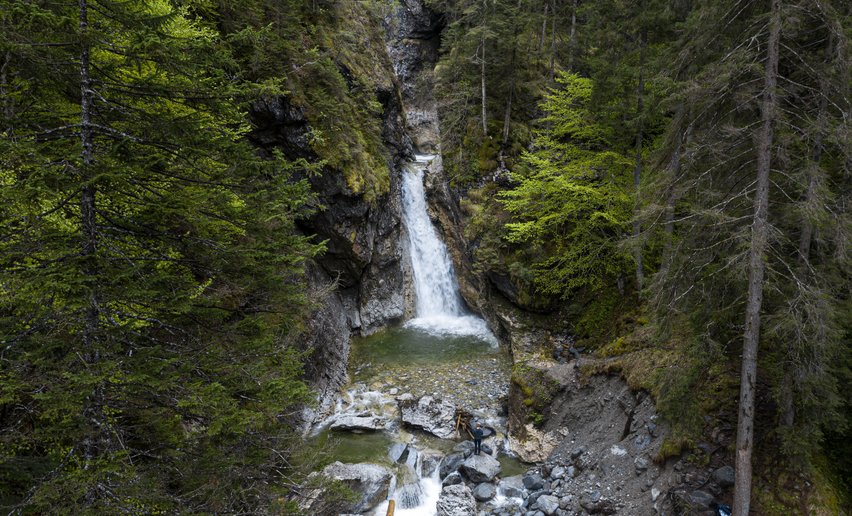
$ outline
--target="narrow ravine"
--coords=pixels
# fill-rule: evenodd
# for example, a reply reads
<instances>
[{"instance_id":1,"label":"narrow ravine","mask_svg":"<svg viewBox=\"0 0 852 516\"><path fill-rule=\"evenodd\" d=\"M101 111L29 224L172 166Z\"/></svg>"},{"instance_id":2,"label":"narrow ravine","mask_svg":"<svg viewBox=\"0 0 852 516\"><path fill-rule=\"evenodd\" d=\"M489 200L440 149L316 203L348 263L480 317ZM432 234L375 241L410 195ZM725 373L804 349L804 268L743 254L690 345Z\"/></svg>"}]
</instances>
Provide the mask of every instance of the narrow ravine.
<instances>
[{"instance_id":1,"label":"narrow ravine","mask_svg":"<svg viewBox=\"0 0 852 516\"><path fill-rule=\"evenodd\" d=\"M340 468L354 468L355 474L373 463L391 472L387 494L375 507L364 507L372 514L385 515L389 499L395 500L396 515L434 515L441 488L441 468L460 443L470 438L467 424L480 421L487 429L489 450L507 471L520 471L520 465L506 453L506 408L511 361L483 320L468 310L459 294L452 261L429 216L423 180L433 156L419 155L402 171L404 220L408 236L416 303L415 316L400 327L390 328L353 342L349 368L351 381L335 405L334 412L315 427L314 436L342 463Z\"/></svg>"}]
</instances>

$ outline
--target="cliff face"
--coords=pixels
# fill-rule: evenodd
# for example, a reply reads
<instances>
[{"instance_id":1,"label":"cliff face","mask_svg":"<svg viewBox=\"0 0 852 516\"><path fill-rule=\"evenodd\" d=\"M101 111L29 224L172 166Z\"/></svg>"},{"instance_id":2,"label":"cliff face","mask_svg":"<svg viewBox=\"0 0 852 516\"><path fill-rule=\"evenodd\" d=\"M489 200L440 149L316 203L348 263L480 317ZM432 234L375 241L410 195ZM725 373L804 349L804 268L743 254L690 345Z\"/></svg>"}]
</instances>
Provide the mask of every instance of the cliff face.
<instances>
[{"instance_id":1,"label":"cliff face","mask_svg":"<svg viewBox=\"0 0 852 516\"><path fill-rule=\"evenodd\" d=\"M345 180L345 171L327 167L319 174L307 178L321 207L311 218L300 222L301 230L326 243L327 251L308 266L309 294L318 306L308 322L301 346L312 353L306 366L306 378L320 394L320 412L329 404L345 381L351 335L368 335L389 324L403 319L411 308L406 294L410 289L407 239L402 238L400 176L401 164L411 159L412 144L406 133L400 94L395 80L386 79L376 84L375 99L382 107L381 137L387 151L387 163L390 174L388 191L371 201L351 189ZM261 150L281 150L290 159L318 160L310 145L311 125L303 109L293 104L287 97L279 96L256 103L250 113L256 129L249 137ZM387 79L394 76L387 54L375 57Z\"/></svg>"}]
</instances>

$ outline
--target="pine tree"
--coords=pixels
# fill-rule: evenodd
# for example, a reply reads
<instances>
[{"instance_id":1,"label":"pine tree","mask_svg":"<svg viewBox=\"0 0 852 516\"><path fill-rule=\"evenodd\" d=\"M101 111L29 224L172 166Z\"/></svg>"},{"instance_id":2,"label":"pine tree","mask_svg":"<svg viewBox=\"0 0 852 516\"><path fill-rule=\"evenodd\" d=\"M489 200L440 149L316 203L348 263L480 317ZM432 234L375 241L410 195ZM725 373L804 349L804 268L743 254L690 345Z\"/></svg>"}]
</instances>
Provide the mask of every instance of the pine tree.
<instances>
[{"instance_id":1,"label":"pine tree","mask_svg":"<svg viewBox=\"0 0 852 516\"><path fill-rule=\"evenodd\" d=\"M287 414L306 399L307 390L300 380L300 357L285 340L305 303L300 285L301 262L318 250L294 229L294 221L310 198L306 184L289 179L295 167L279 158L261 160L243 138L248 130L243 108L258 88L234 78L241 72L213 27L191 13L203 5L177 6L163 0L145 3L80 0L79 5L4 2L0 51L4 56L0 212L3 230L0 329L4 346L0 400L2 404L4 483L22 507L38 512L61 506L78 513L171 511L188 503L193 510L225 511L271 503L272 492L259 490L243 468L254 465L256 475L275 475L269 450L286 437ZM212 478L239 496L227 497L206 488Z\"/></svg>"}]
</instances>

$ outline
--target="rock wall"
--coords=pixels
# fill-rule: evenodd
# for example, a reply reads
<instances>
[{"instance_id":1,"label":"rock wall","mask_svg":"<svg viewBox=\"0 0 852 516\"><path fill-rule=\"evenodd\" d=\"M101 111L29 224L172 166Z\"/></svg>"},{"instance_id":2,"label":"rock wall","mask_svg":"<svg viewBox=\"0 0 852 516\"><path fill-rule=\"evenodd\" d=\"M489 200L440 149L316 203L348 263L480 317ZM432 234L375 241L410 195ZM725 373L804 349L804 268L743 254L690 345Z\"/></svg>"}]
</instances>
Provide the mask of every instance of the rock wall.
<instances>
[{"instance_id":1,"label":"rock wall","mask_svg":"<svg viewBox=\"0 0 852 516\"><path fill-rule=\"evenodd\" d=\"M371 202L349 188L345 181L343 171L327 168L320 174L307 178L323 207L310 218L299 222L300 230L326 242L327 251L308 266L309 292L318 305L309 322L300 347L312 352L306 367L306 379L320 394L319 412L326 408L345 381L351 335L368 335L389 324L403 319L412 310L409 254L402 224L401 203L401 165L411 159L413 148L406 131L400 93L396 81L389 80L377 87L375 94L383 109L382 138L389 152L390 187L388 192ZM289 159L316 159L308 140L310 125L304 111L282 95L257 102L250 113L255 129L249 137L262 150L280 149ZM387 64L386 77L394 77L389 58L379 60ZM305 415L310 419L313 415L310 411Z\"/></svg>"}]
</instances>

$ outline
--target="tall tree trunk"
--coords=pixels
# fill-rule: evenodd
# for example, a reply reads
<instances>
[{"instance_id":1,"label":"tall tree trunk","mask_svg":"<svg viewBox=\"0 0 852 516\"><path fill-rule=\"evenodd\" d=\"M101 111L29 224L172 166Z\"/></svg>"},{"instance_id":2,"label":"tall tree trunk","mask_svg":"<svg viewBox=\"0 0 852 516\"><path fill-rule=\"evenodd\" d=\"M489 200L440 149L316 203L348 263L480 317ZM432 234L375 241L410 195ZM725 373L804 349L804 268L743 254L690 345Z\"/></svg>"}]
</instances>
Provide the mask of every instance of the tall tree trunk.
<instances>
[{"instance_id":1,"label":"tall tree trunk","mask_svg":"<svg viewBox=\"0 0 852 516\"><path fill-rule=\"evenodd\" d=\"M481 60L481 119L483 135L487 137L487 115L486 106L487 102L486 89L486 58L485 39L483 36L481 43L482 47Z\"/></svg>"},{"instance_id":2,"label":"tall tree trunk","mask_svg":"<svg viewBox=\"0 0 852 516\"><path fill-rule=\"evenodd\" d=\"M638 244L641 231L641 223L639 219L641 205L640 190L643 164L642 159L642 152L644 132L644 71L647 33L644 29L640 33L639 43L640 47L639 75L636 93L637 111L637 128L635 140L635 152L634 183L635 197L633 231L633 236L637 243L635 254L637 291L641 294L644 281L643 258L643 246Z\"/></svg>"},{"instance_id":3,"label":"tall tree trunk","mask_svg":"<svg viewBox=\"0 0 852 516\"><path fill-rule=\"evenodd\" d=\"M556 42L556 18L557 20L556 11L556 0L552 0L551 11L552 9L551 30L551 50L549 71L550 81L553 82L555 75L555 64Z\"/></svg>"},{"instance_id":4,"label":"tall tree trunk","mask_svg":"<svg viewBox=\"0 0 852 516\"><path fill-rule=\"evenodd\" d=\"M570 29L569 34L569 47L568 68L570 71L574 71L574 63L576 48L576 28L577 18L578 0L573 0Z\"/></svg>"},{"instance_id":5,"label":"tall tree trunk","mask_svg":"<svg viewBox=\"0 0 852 516\"><path fill-rule=\"evenodd\" d=\"M733 512L734 516L747 516L750 509L756 380L758 347L760 338L760 324L768 231L769 180L777 103L777 83L781 21L781 0L772 0L765 74L765 87L761 109L762 124L757 143L757 183L754 201L754 217L752 226L749 265L748 292L742 355L741 380L736 448L736 480Z\"/></svg>"},{"instance_id":6,"label":"tall tree trunk","mask_svg":"<svg viewBox=\"0 0 852 516\"><path fill-rule=\"evenodd\" d=\"M683 142L683 132L679 126L675 138L674 147L670 161L669 166L670 179L666 197L666 201L664 215L664 246L660 271L662 275L666 274L671 264L673 243L675 206L678 198L677 189L677 183L681 168L681 161ZM682 118L684 110L684 103L678 105L676 118Z\"/></svg>"},{"instance_id":7,"label":"tall tree trunk","mask_svg":"<svg viewBox=\"0 0 852 516\"><path fill-rule=\"evenodd\" d=\"M82 356L88 367L92 367L101 360L97 342L99 330L99 308L97 292L97 281L98 269L96 256L98 244L98 235L96 223L96 189L92 182L92 168L94 163L92 114L94 93L91 75L90 60L88 8L87 0L79 0L79 26L81 37L80 59L81 127L80 131L81 155L80 177L82 182L81 191L80 208L82 235L82 272L86 279L89 300L85 309L82 334L83 348ZM91 469L108 445L109 438L105 423L104 402L104 384L99 382L93 389L84 402L82 413L83 420L92 426L83 439L82 448L85 470ZM86 503L91 507L99 496L97 487L90 484L84 496Z\"/></svg>"},{"instance_id":8,"label":"tall tree trunk","mask_svg":"<svg viewBox=\"0 0 852 516\"><path fill-rule=\"evenodd\" d=\"M539 43L539 51L544 54L544 47L546 36L547 21L547 16L549 8L549 5L546 1L544 4L544 9L542 19L542 25L540 38Z\"/></svg>"}]
</instances>

